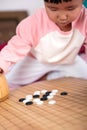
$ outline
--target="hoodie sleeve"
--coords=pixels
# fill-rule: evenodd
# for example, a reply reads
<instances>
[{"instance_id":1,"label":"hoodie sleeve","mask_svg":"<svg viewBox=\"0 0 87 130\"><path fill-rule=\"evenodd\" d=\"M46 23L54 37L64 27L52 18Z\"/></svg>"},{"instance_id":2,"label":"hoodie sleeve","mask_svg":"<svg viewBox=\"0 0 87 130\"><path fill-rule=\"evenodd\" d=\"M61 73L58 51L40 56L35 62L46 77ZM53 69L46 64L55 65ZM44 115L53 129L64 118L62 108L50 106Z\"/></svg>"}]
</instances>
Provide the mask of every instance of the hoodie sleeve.
<instances>
[{"instance_id":1,"label":"hoodie sleeve","mask_svg":"<svg viewBox=\"0 0 87 130\"><path fill-rule=\"evenodd\" d=\"M34 39L33 35L33 31L32 31L34 27L33 25L34 23L34 17L29 16L29 17L20 22L18 26L17 27L16 31L16 35L11 38L11 40L9 40L7 45L4 47L0 53L0 68L1 68L5 71L3 72L7 72L8 68L10 65L15 63L19 60L21 59L28 54L31 49L32 45L34 41L32 40Z\"/></svg>"}]
</instances>

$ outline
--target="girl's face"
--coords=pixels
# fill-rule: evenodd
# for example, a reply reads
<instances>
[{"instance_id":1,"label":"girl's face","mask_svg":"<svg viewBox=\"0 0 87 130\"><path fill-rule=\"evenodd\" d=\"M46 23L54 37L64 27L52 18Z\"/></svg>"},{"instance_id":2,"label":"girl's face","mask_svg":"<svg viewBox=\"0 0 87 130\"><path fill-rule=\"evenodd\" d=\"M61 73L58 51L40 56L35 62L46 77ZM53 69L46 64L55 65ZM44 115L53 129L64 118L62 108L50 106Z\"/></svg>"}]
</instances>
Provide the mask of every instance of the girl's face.
<instances>
[{"instance_id":1,"label":"girl's face","mask_svg":"<svg viewBox=\"0 0 87 130\"><path fill-rule=\"evenodd\" d=\"M73 21L77 18L81 10L82 6L82 4L83 0L74 0L67 2L63 2L58 4L45 2L45 6L46 10L47 13L49 18L57 25L58 25L61 30L64 30L64 28L69 26L72 22Z\"/></svg>"}]
</instances>

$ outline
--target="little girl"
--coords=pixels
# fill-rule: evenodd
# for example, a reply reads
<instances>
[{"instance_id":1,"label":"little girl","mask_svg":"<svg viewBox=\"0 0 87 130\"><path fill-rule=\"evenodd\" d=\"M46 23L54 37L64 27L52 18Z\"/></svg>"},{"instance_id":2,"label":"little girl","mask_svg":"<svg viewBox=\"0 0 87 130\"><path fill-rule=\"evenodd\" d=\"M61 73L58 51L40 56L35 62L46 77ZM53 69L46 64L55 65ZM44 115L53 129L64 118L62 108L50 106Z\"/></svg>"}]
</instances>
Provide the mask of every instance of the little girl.
<instances>
[{"instance_id":1,"label":"little girl","mask_svg":"<svg viewBox=\"0 0 87 130\"><path fill-rule=\"evenodd\" d=\"M87 62L86 64L87 56L87 10L83 5L83 0L44 0L44 2L45 8L39 9L34 15L30 16L25 19L17 26L16 35L12 37L12 39L8 41L8 45L3 48L0 54L0 68L3 69L5 74L8 81L9 82L13 84L22 85L29 84L38 80L45 75L46 75L46 79L49 80L58 78L63 77L71 77L87 79ZM85 60L81 58L78 54L80 49L84 44L85 50L85 55L84 53Z\"/></svg>"}]
</instances>

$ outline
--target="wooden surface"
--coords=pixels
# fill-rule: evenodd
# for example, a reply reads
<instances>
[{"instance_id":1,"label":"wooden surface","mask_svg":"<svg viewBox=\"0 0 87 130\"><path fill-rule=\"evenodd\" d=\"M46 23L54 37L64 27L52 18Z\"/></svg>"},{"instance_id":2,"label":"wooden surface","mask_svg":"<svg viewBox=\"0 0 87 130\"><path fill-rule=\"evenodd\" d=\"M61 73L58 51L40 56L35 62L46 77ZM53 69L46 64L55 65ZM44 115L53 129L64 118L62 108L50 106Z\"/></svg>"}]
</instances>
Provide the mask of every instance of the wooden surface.
<instances>
[{"instance_id":1,"label":"wooden surface","mask_svg":"<svg viewBox=\"0 0 87 130\"><path fill-rule=\"evenodd\" d=\"M19 88L14 91L10 92L10 94L9 99L1 103L0 104L0 130L87 130L87 80L76 79L72 78L65 78L63 79L56 80L50 81L44 81L32 84L32 85L27 86ZM54 105L50 105L49 106L48 101L44 101L44 104L42 105L38 105L34 104L27 106L24 104L17 101L21 98L24 97L29 94L33 94L35 90L41 90L44 89L51 90L56 89L60 90L59 91L59 93L53 98L58 102ZM62 96L59 94L63 91L67 91L68 93L68 95L66 96Z\"/></svg>"}]
</instances>

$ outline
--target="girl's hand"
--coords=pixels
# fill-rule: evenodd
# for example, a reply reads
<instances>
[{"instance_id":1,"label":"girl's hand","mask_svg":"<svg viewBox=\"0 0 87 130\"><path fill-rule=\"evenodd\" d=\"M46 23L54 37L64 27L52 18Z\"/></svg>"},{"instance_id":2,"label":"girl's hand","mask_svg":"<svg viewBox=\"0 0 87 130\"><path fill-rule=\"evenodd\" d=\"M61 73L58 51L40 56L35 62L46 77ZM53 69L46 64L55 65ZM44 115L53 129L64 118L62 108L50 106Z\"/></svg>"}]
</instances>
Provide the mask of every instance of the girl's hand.
<instances>
[{"instance_id":1,"label":"girl's hand","mask_svg":"<svg viewBox=\"0 0 87 130\"><path fill-rule=\"evenodd\" d=\"M3 69L0 68L0 73L4 74L2 73L4 73Z\"/></svg>"}]
</instances>

